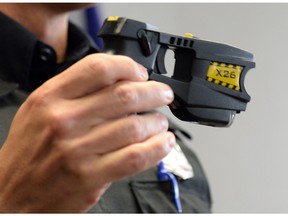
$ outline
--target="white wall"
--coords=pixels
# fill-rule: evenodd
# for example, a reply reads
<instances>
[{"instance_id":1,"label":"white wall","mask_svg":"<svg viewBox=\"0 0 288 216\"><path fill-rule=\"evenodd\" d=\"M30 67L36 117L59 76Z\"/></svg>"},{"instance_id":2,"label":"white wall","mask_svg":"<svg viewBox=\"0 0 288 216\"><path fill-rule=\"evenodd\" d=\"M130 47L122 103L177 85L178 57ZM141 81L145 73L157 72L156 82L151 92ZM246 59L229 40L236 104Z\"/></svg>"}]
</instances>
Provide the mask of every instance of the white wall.
<instances>
[{"instance_id":1,"label":"white wall","mask_svg":"<svg viewBox=\"0 0 288 216\"><path fill-rule=\"evenodd\" d=\"M288 101L287 94L288 70L287 66L288 56L288 4L214 4L210 3L198 4L194 3L186 4L167 3L163 4L150 3L142 4L123 3L119 4L106 3L101 5L103 16L124 16L147 22L158 27L160 31L180 35L186 32L191 32L200 38L229 44L254 53L256 62L256 69L250 70L247 75L245 85L253 100L248 104L247 111L236 116L234 123L230 128L215 128L196 125L175 120L193 134L194 140L191 144L191 148L195 150L202 162L210 182L214 203L213 212L218 213L288 213L288 201L287 197L288 189L288 131L286 125L287 119ZM165 107L164 111L171 115L169 110Z\"/></svg>"}]
</instances>

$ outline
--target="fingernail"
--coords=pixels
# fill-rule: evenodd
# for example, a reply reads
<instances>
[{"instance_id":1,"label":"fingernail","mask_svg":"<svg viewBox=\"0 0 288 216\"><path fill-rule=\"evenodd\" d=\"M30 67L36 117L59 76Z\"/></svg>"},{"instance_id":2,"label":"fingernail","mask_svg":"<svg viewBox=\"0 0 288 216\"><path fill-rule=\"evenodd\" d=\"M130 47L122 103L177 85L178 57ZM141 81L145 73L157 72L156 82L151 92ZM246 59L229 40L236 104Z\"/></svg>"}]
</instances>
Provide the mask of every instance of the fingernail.
<instances>
[{"instance_id":1,"label":"fingernail","mask_svg":"<svg viewBox=\"0 0 288 216\"><path fill-rule=\"evenodd\" d=\"M161 129L161 130L166 131L168 130L168 121L165 115L158 113L155 114L156 116L159 120L160 125Z\"/></svg>"},{"instance_id":2,"label":"fingernail","mask_svg":"<svg viewBox=\"0 0 288 216\"><path fill-rule=\"evenodd\" d=\"M172 90L170 89L166 89L168 90L164 90L162 93L163 97L168 101L172 101L174 97L174 94Z\"/></svg>"},{"instance_id":3,"label":"fingernail","mask_svg":"<svg viewBox=\"0 0 288 216\"><path fill-rule=\"evenodd\" d=\"M173 133L169 133L168 137L167 138L168 144L170 148L173 148L176 143L175 135Z\"/></svg>"},{"instance_id":4,"label":"fingernail","mask_svg":"<svg viewBox=\"0 0 288 216\"><path fill-rule=\"evenodd\" d=\"M138 64L139 72L139 76L140 74L141 79L146 80L148 80L148 73L146 68L140 64Z\"/></svg>"}]
</instances>

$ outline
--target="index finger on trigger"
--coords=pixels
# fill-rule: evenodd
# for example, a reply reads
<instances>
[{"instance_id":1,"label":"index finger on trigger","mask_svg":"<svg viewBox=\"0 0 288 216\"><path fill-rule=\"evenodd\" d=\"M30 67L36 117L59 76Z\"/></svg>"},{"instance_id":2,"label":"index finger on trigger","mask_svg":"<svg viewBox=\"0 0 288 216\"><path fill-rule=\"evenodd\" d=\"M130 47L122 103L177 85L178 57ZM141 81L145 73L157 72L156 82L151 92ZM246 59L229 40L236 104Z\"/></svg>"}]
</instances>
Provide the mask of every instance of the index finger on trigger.
<instances>
[{"instance_id":1,"label":"index finger on trigger","mask_svg":"<svg viewBox=\"0 0 288 216\"><path fill-rule=\"evenodd\" d=\"M148 74L147 69L137 63L130 58L125 56L120 56L104 54L93 54L86 57L70 67L62 73L48 81L48 85L50 82L52 87L53 88L57 89L57 94L60 94L61 97L69 99L76 98L80 97L99 90L105 87L113 84L120 80L139 81L144 81L148 80Z\"/></svg>"}]
</instances>

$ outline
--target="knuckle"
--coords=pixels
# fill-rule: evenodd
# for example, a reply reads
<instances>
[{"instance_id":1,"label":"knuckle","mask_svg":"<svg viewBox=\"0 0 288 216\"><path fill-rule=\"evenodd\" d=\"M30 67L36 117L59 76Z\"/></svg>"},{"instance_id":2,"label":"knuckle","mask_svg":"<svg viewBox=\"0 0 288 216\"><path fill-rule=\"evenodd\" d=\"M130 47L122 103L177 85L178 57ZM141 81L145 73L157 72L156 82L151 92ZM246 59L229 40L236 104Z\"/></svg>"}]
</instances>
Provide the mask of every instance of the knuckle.
<instances>
[{"instance_id":1,"label":"knuckle","mask_svg":"<svg viewBox=\"0 0 288 216\"><path fill-rule=\"evenodd\" d=\"M88 71L93 74L92 75L101 77L101 79L106 79L109 74L110 69L109 68L108 61L105 61L104 58L99 57L95 57L95 55L90 55L86 57L87 61L86 63L90 70Z\"/></svg>"},{"instance_id":2,"label":"knuckle","mask_svg":"<svg viewBox=\"0 0 288 216\"><path fill-rule=\"evenodd\" d=\"M58 110L57 111L53 110L51 112L51 109L47 116L47 124L49 128L51 133L55 135L62 136L67 134L73 126L74 119L73 118L66 110L66 112Z\"/></svg>"},{"instance_id":3,"label":"knuckle","mask_svg":"<svg viewBox=\"0 0 288 216\"><path fill-rule=\"evenodd\" d=\"M49 100L49 96L41 91L36 91L31 94L29 98L26 102L26 104L31 113L36 113L38 117L38 120L44 124L45 128L50 132L49 134L53 136L58 135L63 135L70 131L76 123L76 113L71 109L59 101L55 102L58 105L56 106Z\"/></svg>"},{"instance_id":4,"label":"knuckle","mask_svg":"<svg viewBox=\"0 0 288 216\"><path fill-rule=\"evenodd\" d=\"M140 69L138 63L136 62L131 58L127 56L120 56L123 58L121 59L123 64L125 64L125 69L128 74L129 74L129 78L133 80L134 80L136 77L138 81L139 71Z\"/></svg>"},{"instance_id":5,"label":"knuckle","mask_svg":"<svg viewBox=\"0 0 288 216\"><path fill-rule=\"evenodd\" d=\"M142 141L140 140L144 139L145 133L142 121L141 122L140 118L135 116L135 119L134 117L132 122L131 120L129 124L128 124L126 129L128 133L133 139L133 140L138 141Z\"/></svg>"},{"instance_id":6,"label":"knuckle","mask_svg":"<svg viewBox=\"0 0 288 216\"><path fill-rule=\"evenodd\" d=\"M127 56L119 56L120 59L121 57L122 62L125 63L128 68L131 68L131 70L135 70L137 67L137 65L135 61L131 58Z\"/></svg>"},{"instance_id":7,"label":"knuckle","mask_svg":"<svg viewBox=\"0 0 288 216\"><path fill-rule=\"evenodd\" d=\"M47 96L47 91L44 90L44 88L42 88L37 90L33 92L32 92L28 99L27 98L26 103L30 108L31 109L37 107L37 108L41 107L45 107L47 102L48 94Z\"/></svg>"},{"instance_id":8,"label":"knuckle","mask_svg":"<svg viewBox=\"0 0 288 216\"><path fill-rule=\"evenodd\" d=\"M119 85L115 88L114 93L114 94L117 100L120 104L120 105L124 106L128 106L132 104L138 103L138 96L136 92L131 87L129 88L125 85Z\"/></svg>"},{"instance_id":9,"label":"knuckle","mask_svg":"<svg viewBox=\"0 0 288 216\"><path fill-rule=\"evenodd\" d=\"M83 183L89 174L89 171L85 165L85 163L82 163L78 160L76 160L78 157L77 153L79 149L76 147L70 147L70 145L59 145L55 148L57 148L58 158L58 163L61 164L61 167L64 173L71 176L79 181L80 179Z\"/></svg>"},{"instance_id":10,"label":"knuckle","mask_svg":"<svg viewBox=\"0 0 288 216\"><path fill-rule=\"evenodd\" d=\"M88 178L90 173L86 166L81 163L75 164L73 162L73 166L69 166L69 169L73 175L74 176L80 181L80 182L85 183Z\"/></svg>"},{"instance_id":11,"label":"knuckle","mask_svg":"<svg viewBox=\"0 0 288 216\"><path fill-rule=\"evenodd\" d=\"M130 167L133 171L140 171L144 170L147 166L147 160L145 156L141 153L141 149L139 148L131 150L128 155L128 163Z\"/></svg>"}]
</instances>

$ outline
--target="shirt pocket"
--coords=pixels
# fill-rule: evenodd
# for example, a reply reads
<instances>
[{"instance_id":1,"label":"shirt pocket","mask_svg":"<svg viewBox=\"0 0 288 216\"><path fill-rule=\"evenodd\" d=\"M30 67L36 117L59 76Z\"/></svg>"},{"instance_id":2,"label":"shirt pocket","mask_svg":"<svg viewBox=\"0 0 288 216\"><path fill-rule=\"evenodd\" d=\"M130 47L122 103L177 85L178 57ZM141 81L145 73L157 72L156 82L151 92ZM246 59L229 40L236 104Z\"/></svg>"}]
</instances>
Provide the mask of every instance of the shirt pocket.
<instances>
[{"instance_id":1,"label":"shirt pocket","mask_svg":"<svg viewBox=\"0 0 288 216\"><path fill-rule=\"evenodd\" d=\"M176 207L174 200L174 195L172 186L170 181L168 180L166 181L134 181L130 182L131 189L134 194L137 201L143 213L178 213ZM210 205L208 200L203 195L198 193L193 185L193 180L191 179L182 181L178 181L179 190L180 194L180 199L183 211L183 213L210 213ZM188 187L186 186L191 185Z\"/></svg>"}]
</instances>

